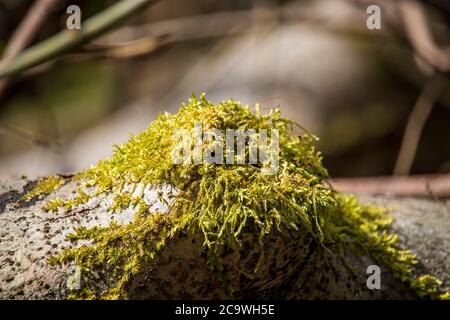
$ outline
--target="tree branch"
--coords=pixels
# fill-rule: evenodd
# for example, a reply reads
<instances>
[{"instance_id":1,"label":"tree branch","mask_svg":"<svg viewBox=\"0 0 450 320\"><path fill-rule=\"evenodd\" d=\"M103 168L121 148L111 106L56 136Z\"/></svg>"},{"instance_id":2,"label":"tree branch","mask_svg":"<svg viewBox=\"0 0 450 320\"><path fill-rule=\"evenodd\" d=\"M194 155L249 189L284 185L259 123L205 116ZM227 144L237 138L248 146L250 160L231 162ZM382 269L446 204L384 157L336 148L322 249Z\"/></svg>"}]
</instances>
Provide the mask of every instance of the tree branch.
<instances>
[{"instance_id":1,"label":"tree branch","mask_svg":"<svg viewBox=\"0 0 450 320\"><path fill-rule=\"evenodd\" d=\"M443 174L441 175L428 175L396 177L374 177L352 178L347 178L333 179L328 182L339 192L373 194L391 194L396 196L428 198L450 198L450 174Z\"/></svg>"},{"instance_id":2,"label":"tree branch","mask_svg":"<svg viewBox=\"0 0 450 320\"><path fill-rule=\"evenodd\" d=\"M450 72L450 53L444 48L439 46L434 39L424 9L420 2L413 0L401 0L399 3L399 9L402 21L407 35L416 54L431 66L441 72Z\"/></svg>"},{"instance_id":3,"label":"tree branch","mask_svg":"<svg viewBox=\"0 0 450 320\"><path fill-rule=\"evenodd\" d=\"M0 66L7 63L10 60L19 54L31 42L40 26L44 20L51 8L56 2L56 0L36 0L29 10L26 16L21 23L12 36L6 48L3 56L0 62ZM7 79L0 80L0 97L6 88L8 83Z\"/></svg>"},{"instance_id":4,"label":"tree branch","mask_svg":"<svg viewBox=\"0 0 450 320\"><path fill-rule=\"evenodd\" d=\"M8 63L0 66L0 79L23 71L47 61L65 52L82 45L103 34L111 30L126 19L160 0L123 0L112 6L86 21L82 26L82 30L74 31L65 30L25 51Z\"/></svg>"},{"instance_id":5,"label":"tree branch","mask_svg":"<svg viewBox=\"0 0 450 320\"><path fill-rule=\"evenodd\" d=\"M436 73L431 79L429 79L421 93L411 113L404 133L400 150L393 173L395 175L408 175L410 172L413 164L424 126L432 110L435 103L437 102L447 86L448 80Z\"/></svg>"}]
</instances>

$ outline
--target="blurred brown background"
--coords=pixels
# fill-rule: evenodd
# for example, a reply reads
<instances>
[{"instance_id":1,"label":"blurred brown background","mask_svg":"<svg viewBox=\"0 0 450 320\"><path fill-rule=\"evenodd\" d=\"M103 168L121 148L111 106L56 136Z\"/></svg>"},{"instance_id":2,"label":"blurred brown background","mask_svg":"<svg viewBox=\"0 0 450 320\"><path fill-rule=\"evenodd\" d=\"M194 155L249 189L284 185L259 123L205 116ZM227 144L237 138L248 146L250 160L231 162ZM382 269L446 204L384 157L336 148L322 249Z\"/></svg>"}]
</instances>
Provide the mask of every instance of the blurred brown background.
<instances>
[{"instance_id":1,"label":"blurred brown background","mask_svg":"<svg viewBox=\"0 0 450 320\"><path fill-rule=\"evenodd\" d=\"M324 152L325 162L332 176L392 175L409 117L433 71L415 60L414 51L395 10L385 1L318 0L314 1L237 0L163 0L114 32L96 41L97 45L124 43L138 39L152 40L153 47L140 52L138 46L116 55L79 50L11 79L7 88L0 96L0 179L78 171L111 154L111 145L126 141L128 134L140 132L162 111L174 112L192 94L206 92L209 99L215 101L234 98L250 105L259 103L265 108L281 105L284 115L290 116L320 137L319 148ZM410 173L450 173L450 91L448 85L443 87L424 125ZM40 27L32 43L41 41L65 27L65 9L70 3L81 6L84 20L116 1L73 1L57 1ZM0 54L11 37L34 1L19 0L0 0ZM449 44L449 25L445 2L429 1L423 5L436 42L445 47ZM366 7L373 2L382 5L382 30L368 30L366 26Z\"/></svg>"}]
</instances>

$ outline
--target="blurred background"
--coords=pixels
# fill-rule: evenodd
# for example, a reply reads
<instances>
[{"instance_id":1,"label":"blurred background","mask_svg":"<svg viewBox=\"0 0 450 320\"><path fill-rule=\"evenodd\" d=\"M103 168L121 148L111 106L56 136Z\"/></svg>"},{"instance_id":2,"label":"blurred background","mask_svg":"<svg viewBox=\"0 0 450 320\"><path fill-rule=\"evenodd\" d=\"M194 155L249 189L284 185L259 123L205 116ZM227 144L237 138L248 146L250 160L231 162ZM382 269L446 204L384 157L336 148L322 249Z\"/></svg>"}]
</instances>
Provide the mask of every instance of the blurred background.
<instances>
[{"instance_id":1,"label":"blurred background","mask_svg":"<svg viewBox=\"0 0 450 320\"><path fill-rule=\"evenodd\" d=\"M8 79L0 94L0 179L10 179L23 176L34 177L55 173L74 172L88 167L111 153L111 146L126 141L129 133L137 133L146 128L159 112L176 112L182 102L192 95L206 92L208 99L217 102L223 99L234 98L248 105L260 104L264 109L280 105L284 115L291 117L320 137L319 148L324 154L325 164L333 177L375 176L397 174L427 174L450 173L450 90L447 82L449 62L439 52L450 52L449 1L366 1L332 0L297 1L279 0L162 0L110 33L83 47ZM38 43L65 28L67 5L76 4L82 9L83 21L118 1L59 0L52 3L27 45ZM37 1L21 0L0 0L0 54L6 51L15 32ZM414 5L419 5L435 47L428 45L432 54L422 53L420 47L427 39L414 40L414 34L423 35L420 22L414 15ZM377 4L382 8L381 30L369 30L365 24L369 14L365 11L370 4ZM408 29L408 22L401 14L410 8L418 30ZM411 7L399 8L399 3L405 3Z\"/></svg>"}]
</instances>

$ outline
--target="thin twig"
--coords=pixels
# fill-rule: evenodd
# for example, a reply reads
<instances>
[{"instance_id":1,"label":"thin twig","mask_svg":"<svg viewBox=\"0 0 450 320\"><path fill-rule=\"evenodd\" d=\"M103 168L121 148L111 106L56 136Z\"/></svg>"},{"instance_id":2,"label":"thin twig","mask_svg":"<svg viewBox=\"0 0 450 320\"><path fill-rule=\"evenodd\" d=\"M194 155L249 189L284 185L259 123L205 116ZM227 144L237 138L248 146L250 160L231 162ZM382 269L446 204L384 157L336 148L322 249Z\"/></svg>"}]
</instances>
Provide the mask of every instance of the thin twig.
<instances>
[{"instance_id":1,"label":"thin twig","mask_svg":"<svg viewBox=\"0 0 450 320\"><path fill-rule=\"evenodd\" d=\"M430 19L427 19L424 7L422 5L419 1L413 0L402 0L398 3L401 18L407 35L416 54L433 68L441 72L450 72L450 53L444 48L439 46L434 39L433 36L430 25Z\"/></svg>"},{"instance_id":2,"label":"thin twig","mask_svg":"<svg viewBox=\"0 0 450 320\"><path fill-rule=\"evenodd\" d=\"M82 52L69 55L64 58L64 60L72 62L94 59L129 59L143 56L151 54L160 49L163 45L167 43L167 36L163 35L159 37L153 36L131 41L112 43L93 43L84 47Z\"/></svg>"},{"instance_id":3,"label":"thin twig","mask_svg":"<svg viewBox=\"0 0 450 320\"><path fill-rule=\"evenodd\" d=\"M52 146L61 147L60 142L54 139L47 137L40 136L34 133L18 128L4 125L0 125L0 135L5 134L21 138L31 142L33 144L49 148Z\"/></svg>"},{"instance_id":4,"label":"thin twig","mask_svg":"<svg viewBox=\"0 0 450 320\"><path fill-rule=\"evenodd\" d=\"M259 27L255 27L254 10L235 11L206 14L147 23L141 25L121 28L109 36L108 43L102 43L101 50L97 51L91 49L97 47L95 43L85 45L77 52L58 57L24 72L23 77L31 77L47 71L57 63L68 63L96 59L130 59L151 54L163 47L177 43L217 37L263 32L267 29L266 24L272 24L279 14L272 12L265 12ZM362 37L366 32L350 22L337 26L331 26L322 22L319 17L311 17L303 16L294 10L281 9L281 15L284 21L294 24L307 25L329 32L340 34L359 36L367 42L367 37ZM370 34L372 42L376 38L385 42L387 34L383 32ZM120 55L115 54L115 47L119 50L126 49L127 44L131 45L130 54ZM139 48L139 43L151 43L153 38L157 46L149 46L145 49ZM138 39L130 39L129 34L137 35Z\"/></svg>"},{"instance_id":5,"label":"thin twig","mask_svg":"<svg viewBox=\"0 0 450 320\"><path fill-rule=\"evenodd\" d=\"M426 16L424 8L421 3L415 0L401 0L398 4L401 18L404 28L416 55L424 62L428 64L432 76L428 81L422 91L410 115L404 134L400 150L394 170L394 175L407 175L410 173L424 126L433 108L433 105L437 102L444 91L448 83L447 76L439 74L450 71L450 53L444 48L439 46L435 41L429 25L430 23Z\"/></svg>"},{"instance_id":6,"label":"thin twig","mask_svg":"<svg viewBox=\"0 0 450 320\"><path fill-rule=\"evenodd\" d=\"M88 213L100 207L100 205L98 204L94 206L89 208L84 208L76 211L72 211L72 212L63 216L56 217L52 218L47 218L49 219L44 220L44 222L55 222L59 220L74 217Z\"/></svg>"},{"instance_id":7,"label":"thin twig","mask_svg":"<svg viewBox=\"0 0 450 320\"><path fill-rule=\"evenodd\" d=\"M50 10L56 2L56 0L36 0L21 23L12 36L6 48L1 61L0 62L0 66L18 55L23 50L24 50L33 39L37 31ZM7 87L8 79L2 79L0 82L0 97Z\"/></svg>"},{"instance_id":8,"label":"thin twig","mask_svg":"<svg viewBox=\"0 0 450 320\"><path fill-rule=\"evenodd\" d=\"M65 30L25 51L21 54L4 65L0 66L0 79L18 73L52 59L57 56L72 49L80 46L109 31L126 19L135 14L142 11L145 8L159 1L160 0L122 0L89 19L83 24L81 30Z\"/></svg>"},{"instance_id":9,"label":"thin twig","mask_svg":"<svg viewBox=\"0 0 450 320\"><path fill-rule=\"evenodd\" d=\"M447 79L438 74L436 74L427 82L418 99L409 117L402 141L400 151L395 166L393 174L396 175L407 175L410 173L424 126L433 108L433 105L437 102L444 91L448 83Z\"/></svg>"},{"instance_id":10,"label":"thin twig","mask_svg":"<svg viewBox=\"0 0 450 320\"><path fill-rule=\"evenodd\" d=\"M329 183L335 189L340 192L353 193L384 194L391 194L396 196L415 197L428 198L431 196L437 198L450 198L450 174L442 174L440 175L424 175L410 176L394 177L390 176L382 177L344 178L330 180Z\"/></svg>"}]
</instances>

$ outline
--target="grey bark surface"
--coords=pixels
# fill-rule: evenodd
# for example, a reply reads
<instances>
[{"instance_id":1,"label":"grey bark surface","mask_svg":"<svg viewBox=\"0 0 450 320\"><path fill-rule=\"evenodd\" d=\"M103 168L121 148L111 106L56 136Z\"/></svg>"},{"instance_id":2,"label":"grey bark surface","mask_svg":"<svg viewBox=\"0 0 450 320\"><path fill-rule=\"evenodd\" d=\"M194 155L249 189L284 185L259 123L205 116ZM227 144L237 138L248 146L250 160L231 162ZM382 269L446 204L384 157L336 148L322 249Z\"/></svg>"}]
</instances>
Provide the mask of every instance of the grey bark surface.
<instances>
[{"instance_id":1,"label":"grey bark surface","mask_svg":"<svg viewBox=\"0 0 450 320\"><path fill-rule=\"evenodd\" d=\"M85 205L68 212L61 210L55 213L45 213L40 209L46 200L57 197L67 198L76 192L76 182L69 181L55 193L18 206L13 204L33 187L36 182L25 180L0 183L0 299L65 299L69 288L81 286L104 289L112 281L106 272L98 270L87 277L78 277L77 268L71 263L55 267L48 266L47 260L50 256L59 254L63 249L75 245L65 238L78 227L106 226L113 220L123 224L131 222L135 213L131 209L118 214L112 214L107 209L112 200L106 196L94 199ZM341 259L331 251L318 250L317 245L311 240L301 248L293 246L299 236L285 232L271 236L269 240L264 261L258 273L251 279L231 271L227 280L239 288L234 296L243 298L320 299L408 299L415 298L414 292L393 277L382 265L381 290L369 290L366 285L368 265L377 264L366 256L356 256L347 251ZM142 266L142 271L130 284L127 290L131 299L209 299L230 297L217 278L211 275L201 237L197 234L179 234L175 239L169 242L159 257L156 265ZM433 274L443 280L445 291L450 289L449 251L450 245L450 205L437 201L387 196L359 195L360 201L389 208L394 219L393 230L399 235L400 243L418 256L417 272ZM232 270L232 266L243 268L253 264L258 254L254 247L255 239L245 239L242 252L223 252L224 270ZM147 201L154 202L158 210L169 213L169 207L157 201L156 192L150 191L146 193ZM354 272L348 266L355 267Z\"/></svg>"}]
</instances>

